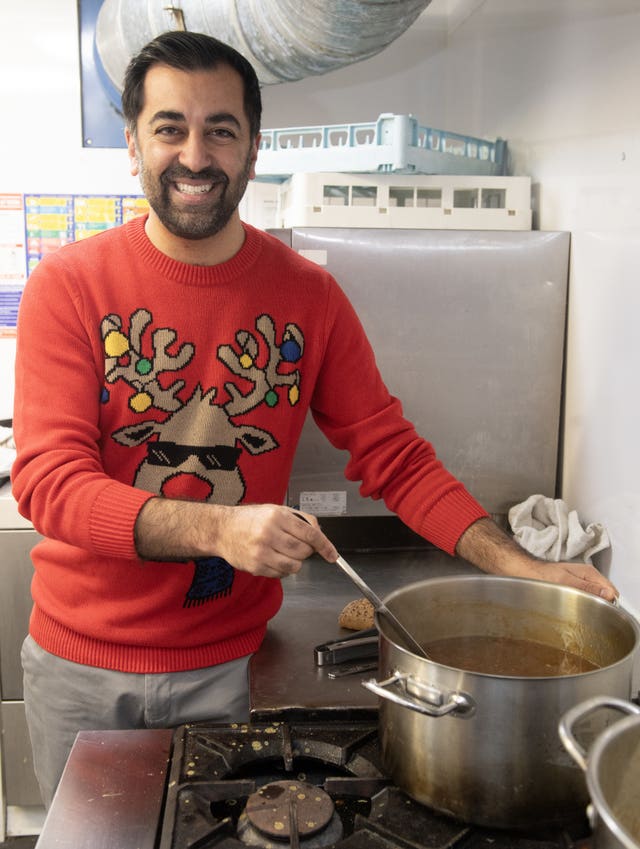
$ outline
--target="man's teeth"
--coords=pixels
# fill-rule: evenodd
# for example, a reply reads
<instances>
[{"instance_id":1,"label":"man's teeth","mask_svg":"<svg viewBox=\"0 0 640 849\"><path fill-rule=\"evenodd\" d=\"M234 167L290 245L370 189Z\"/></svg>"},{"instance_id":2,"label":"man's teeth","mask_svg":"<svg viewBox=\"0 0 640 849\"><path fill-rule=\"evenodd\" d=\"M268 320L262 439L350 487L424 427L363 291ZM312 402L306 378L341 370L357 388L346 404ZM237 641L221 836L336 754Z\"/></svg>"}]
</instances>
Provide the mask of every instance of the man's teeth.
<instances>
[{"instance_id":1,"label":"man's teeth","mask_svg":"<svg viewBox=\"0 0 640 849\"><path fill-rule=\"evenodd\" d=\"M205 193L211 190L213 184L196 185L176 183L178 190L184 193L193 194L198 194Z\"/></svg>"}]
</instances>

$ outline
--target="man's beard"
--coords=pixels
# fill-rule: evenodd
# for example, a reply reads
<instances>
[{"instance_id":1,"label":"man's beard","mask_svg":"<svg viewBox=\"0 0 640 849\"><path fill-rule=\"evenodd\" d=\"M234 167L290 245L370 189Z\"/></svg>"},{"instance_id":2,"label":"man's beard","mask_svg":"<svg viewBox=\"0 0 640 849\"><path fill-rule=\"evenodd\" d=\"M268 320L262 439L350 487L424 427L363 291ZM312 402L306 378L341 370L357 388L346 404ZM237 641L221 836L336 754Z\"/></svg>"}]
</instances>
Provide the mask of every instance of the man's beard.
<instances>
[{"instance_id":1,"label":"man's beard","mask_svg":"<svg viewBox=\"0 0 640 849\"><path fill-rule=\"evenodd\" d=\"M139 178L144 193L151 207L166 229L177 237L192 240L201 240L217 234L226 226L239 204L246 190L252 165L252 156L248 155L243 171L233 183L223 171L216 169L205 169L199 172L193 172L179 165L169 168L157 178L146 171L142 158L138 155ZM171 185L182 180L202 180L214 183L210 203L205 202L206 194L202 199L203 203L193 209L178 209L171 199Z\"/></svg>"}]
</instances>

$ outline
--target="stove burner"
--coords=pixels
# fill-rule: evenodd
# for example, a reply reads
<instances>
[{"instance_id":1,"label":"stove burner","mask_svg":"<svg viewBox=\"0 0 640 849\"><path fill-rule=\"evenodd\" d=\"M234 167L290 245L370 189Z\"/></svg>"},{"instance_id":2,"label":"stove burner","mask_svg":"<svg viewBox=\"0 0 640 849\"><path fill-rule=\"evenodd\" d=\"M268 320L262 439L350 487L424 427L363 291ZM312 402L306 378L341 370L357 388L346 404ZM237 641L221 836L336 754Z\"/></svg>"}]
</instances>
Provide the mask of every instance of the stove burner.
<instances>
[{"instance_id":1,"label":"stove burner","mask_svg":"<svg viewBox=\"0 0 640 849\"><path fill-rule=\"evenodd\" d=\"M300 781L275 781L263 786L248 798L245 808L238 821L238 835L243 843L252 846L271 846L270 840L285 841L285 845L303 847L307 849L332 846L343 835L342 825L330 796L319 787Z\"/></svg>"},{"instance_id":2,"label":"stove burner","mask_svg":"<svg viewBox=\"0 0 640 849\"><path fill-rule=\"evenodd\" d=\"M530 830L524 834L474 827L439 814L411 799L385 777L381 768L376 724L358 720L298 721L226 726L199 724L181 727L176 732L158 849L245 849L249 846L273 849L409 849L579 849L589 849L575 841L590 834L586 820L560 828Z\"/></svg>"},{"instance_id":3,"label":"stove burner","mask_svg":"<svg viewBox=\"0 0 640 849\"><path fill-rule=\"evenodd\" d=\"M330 820L334 810L330 797L320 788L301 782L278 781L266 785L249 797L245 810L249 821L261 831L274 837L288 836L293 832L291 818L298 819L297 832L301 836L315 833L325 827Z\"/></svg>"}]
</instances>

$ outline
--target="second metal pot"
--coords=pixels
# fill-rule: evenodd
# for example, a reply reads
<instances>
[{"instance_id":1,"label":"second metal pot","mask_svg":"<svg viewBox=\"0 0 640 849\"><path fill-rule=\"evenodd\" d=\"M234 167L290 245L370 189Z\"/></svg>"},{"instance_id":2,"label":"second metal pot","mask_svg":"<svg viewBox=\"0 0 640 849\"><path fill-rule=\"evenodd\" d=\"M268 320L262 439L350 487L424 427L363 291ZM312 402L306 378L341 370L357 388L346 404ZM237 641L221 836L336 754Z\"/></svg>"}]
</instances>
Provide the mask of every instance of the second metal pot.
<instances>
[{"instance_id":1,"label":"second metal pot","mask_svg":"<svg viewBox=\"0 0 640 849\"><path fill-rule=\"evenodd\" d=\"M591 803L588 809L589 817L594 834L593 849L640 849L640 707L632 703L606 697L595 697L574 707L564 715L559 726L560 738L566 748L581 768L585 770ZM599 737L588 753L574 732L584 718L607 707L624 713L627 717L609 728Z\"/></svg>"},{"instance_id":2,"label":"second metal pot","mask_svg":"<svg viewBox=\"0 0 640 849\"><path fill-rule=\"evenodd\" d=\"M529 640L563 648L585 657L600 668L590 672L549 678L510 677L470 672L418 657L395 643L383 619L376 620L380 635L380 675L386 680L363 682L366 687L380 696L379 728L384 767L398 785L419 802L474 824L516 828L563 822L584 812L588 797L584 775L561 745L557 730L561 716L574 705L600 693L629 699L634 660L640 644L640 628L631 616L603 600L571 588L543 582L480 575L426 580L395 591L384 601L422 643L453 636L485 635ZM594 719L593 735L600 733L605 726Z\"/></svg>"}]
</instances>

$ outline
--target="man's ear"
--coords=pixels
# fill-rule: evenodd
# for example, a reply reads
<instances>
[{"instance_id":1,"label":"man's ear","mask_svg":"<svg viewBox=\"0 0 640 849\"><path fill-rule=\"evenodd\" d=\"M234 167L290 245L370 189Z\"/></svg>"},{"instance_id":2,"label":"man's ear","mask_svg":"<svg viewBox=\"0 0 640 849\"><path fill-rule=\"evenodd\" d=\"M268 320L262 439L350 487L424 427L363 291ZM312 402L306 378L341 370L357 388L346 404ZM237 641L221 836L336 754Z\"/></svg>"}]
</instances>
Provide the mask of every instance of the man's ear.
<instances>
[{"instance_id":1,"label":"man's ear","mask_svg":"<svg viewBox=\"0 0 640 849\"><path fill-rule=\"evenodd\" d=\"M130 168L130 172L132 176L138 176L139 172L139 164L136 147L134 135L127 126L124 130L125 135L125 139L127 146Z\"/></svg>"},{"instance_id":2,"label":"man's ear","mask_svg":"<svg viewBox=\"0 0 640 849\"><path fill-rule=\"evenodd\" d=\"M249 175L249 179L253 180L256 176L256 163L262 134L258 133L255 139L253 144L253 148L251 158L251 166Z\"/></svg>"}]
</instances>

